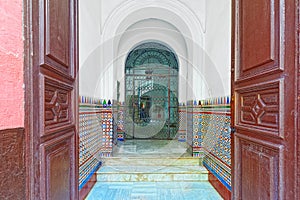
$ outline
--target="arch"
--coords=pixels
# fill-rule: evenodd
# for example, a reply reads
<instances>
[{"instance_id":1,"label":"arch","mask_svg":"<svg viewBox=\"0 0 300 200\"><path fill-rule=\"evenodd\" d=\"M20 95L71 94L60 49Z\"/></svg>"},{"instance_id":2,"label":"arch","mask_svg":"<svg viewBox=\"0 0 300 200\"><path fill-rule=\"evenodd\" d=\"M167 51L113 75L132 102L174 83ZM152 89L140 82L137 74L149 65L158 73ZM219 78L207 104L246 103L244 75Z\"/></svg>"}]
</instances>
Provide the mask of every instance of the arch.
<instances>
[{"instance_id":1,"label":"arch","mask_svg":"<svg viewBox=\"0 0 300 200\"><path fill-rule=\"evenodd\" d=\"M128 0L119 5L111 14L105 22L103 29L103 40L106 41L110 39L116 35L121 34L131 25L141 20L146 19L153 18L153 13L155 13L156 18L161 19L167 21L172 24L181 32L186 36L191 37L193 41L197 42L198 44L202 45L201 36L203 36L205 24L201 23L192 11L184 4L179 1L175 1L171 0L167 2L158 0L146 0L142 1ZM201 35L199 38L199 34Z\"/></svg>"},{"instance_id":2,"label":"arch","mask_svg":"<svg viewBox=\"0 0 300 200\"><path fill-rule=\"evenodd\" d=\"M189 65L187 61L188 59L189 61L186 41L184 37L180 31L176 27L169 23L163 20L155 19L152 18L139 21L137 23L133 24L124 32L120 38L118 46L116 55L117 59L115 63L114 62L115 70L119 73L115 73L115 78L121 82L120 100L124 100L124 95L125 87L123 83L124 81L125 74L123 74L125 65L126 59L131 50L143 43L148 42L156 42L162 44L167 47L173 52L174 52L178 61L179 67L180 65L179 72L180 76L179 77L179 97L180 101L185 101L186 91L184 88L186 87L186 81L188 66ZM190 58L192 55L192 51L190 48Z\"/></svg>"},{"instance_id":3,"label":"arch","mask_svg":"<svg viewBox=\"0 0 300 200\"><path fill-rule=\"evenodd\" d=\"M177 72L179 68L178 63L178 59L175 53L170 49L168 47L157 42L147 42L141 44L137 46L132 50L130 52L127 56L127 58L125 64L125 70L130 69L147 64L159 64L161 65L170 67L177 70Z\"/></svg>"},{"instance_id":4,"label":"arch","mask_svg":"<svg viewBox=\"0 0 300 200\"><path fill-rule=\"evenodd\" d=\"M180 54L179 62L181 67L179 79L180 85L180 101L185 101L188 97L188 90L186 90L187 85L191 85L192 83L193 66L199 66L203 65L204 52L198 50L204 47L204 29L205 25L201 23L194 13L184 4L179 1L175 1L171 0L166 2L157 0L149 0L141 1L129 0L122 3L116 8L112 12L104 24L102 38L101 37L102 45L101 57L102 67L110 69L108 74L113 77L113 79L105 80L108 84L111 90L109 91L113 91L117 84L112 80L118 80L123 82L124 74L120 74L121 63L125 63L124 56L124 52L119 51L120 44L123 36L130 27L131 26L139 22L149 19L154 19L168 23L176 28L171 31L177 30L178 35L182 35L184 45L178 45L177 41L169 41L175 38L173 37L167 38L169 35L164 33L164 40L162 41L173 47L177 47L176 54L179 48L183 54ZM156 39L146 34L144 35L137 35L137 40L142 41ZM116 97L116 93L112 92L109 96ZM107 51L111 46L113 49ZM127 47L131 46L131 44L127 44ZM121 90L125 87L121 85ZM138 43L134 42L134 46ZM120 99L123 99L122 94Z\"/></svg>"}]
</instances>

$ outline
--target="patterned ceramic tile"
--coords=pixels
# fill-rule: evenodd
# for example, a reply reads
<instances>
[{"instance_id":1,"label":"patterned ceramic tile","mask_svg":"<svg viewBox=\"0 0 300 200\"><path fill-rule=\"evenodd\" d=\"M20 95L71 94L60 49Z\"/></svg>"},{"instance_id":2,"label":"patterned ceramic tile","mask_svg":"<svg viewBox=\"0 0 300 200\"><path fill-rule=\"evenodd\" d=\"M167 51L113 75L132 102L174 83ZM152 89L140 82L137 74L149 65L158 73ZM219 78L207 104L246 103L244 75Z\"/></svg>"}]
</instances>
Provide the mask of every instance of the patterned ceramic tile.
<instances>
[{"instance_id":1,"label":"patterned ceramic tile","mask_svg":"<svg viewBox=\"0 0 300 200\"><path fill-rule=\"evenodd\" d=\"M231 189L231 148L230 125L230 121L231 119L230 114L229 97L221 97L219 98L201 100L201 105L195 104L199 101L194 101L194 106L189 108L188 113L188 130L192 129L192 134L190 134L191 139L192 152L194 157L203 157L203 163L225 186L229 189ZM188 105L192 103L190 101ZM190 120L193 123L189 123Z\"/></svg>"},{"instance_id":2,"label":"patterned ceramic tile","mask_svg":"<svg viewBox=\"0 0 300 200\"><path fill-rule=\"evenodd\" d=\"M186 107L184 106L180 106L179 109L179 123L178 136L178 140L182 142L185 142L186 141L187 133L186 135L187 131L187 116Z\"/></svg>"},{"instance_id":3,"label":"patterned ceramic tile","mask_svg":"<svg viewBox=\"0 0 300 200\"><path fill-rule=\"evenodd\" d=\"M101 127L101 118L100 109L94 104L89 105L85 104L80 106L79 113L79 149L80 147L79 156L79 187L81 188L90 177L92 173L96 170L101 162L99 158L100 158L100 148L98 147L102 145L102 140L101 136L102 132Z\"/></svg>"},{"instance_id":4,"label":"patterned ceramic tile","mask_svg":"<svg viewBox=\"0 0 300 200\"><path fill-rule=\"evenodd\" d=\"M102 161L102 157L106 157L111 156L112 152L113 123L113 119L112 112L110 108L103 108L100 104L101 100L81 96L80 101L81 103L79 109L79 149L80 147L79 156L79 188L82 188L84 185L90 178L94 171L98 169Z\"/></svg>"}]
</instances>

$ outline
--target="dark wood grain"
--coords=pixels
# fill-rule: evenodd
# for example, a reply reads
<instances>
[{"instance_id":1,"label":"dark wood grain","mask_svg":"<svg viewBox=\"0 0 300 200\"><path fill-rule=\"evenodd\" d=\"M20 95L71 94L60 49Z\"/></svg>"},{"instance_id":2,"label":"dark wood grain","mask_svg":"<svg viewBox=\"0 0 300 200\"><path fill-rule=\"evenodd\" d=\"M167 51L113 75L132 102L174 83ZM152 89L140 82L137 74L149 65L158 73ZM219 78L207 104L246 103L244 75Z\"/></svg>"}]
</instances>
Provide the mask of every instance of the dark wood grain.
<instances>
[{"instance_id":1,"label":"dark wood grain","mask_svg":"<svg viewBox=\"0 0 300 200\"><path fill-rule=\"evenodd\" d=\"M26 85L25 98L25 112L27 117L25 121L26 139L26 151L27 155L26 164L28 167L26 173L27 177L26 199L78 199L78 105L78 79L77 75L78 67L78 23L78 0L27 0L24 2L25 44L26 48L25 57L25 81Z\"/></svg>"},{"instance_id":2,"label":"dark wood grain","mask_svg":"<svg viewBox=\"0 0 300 200\"><path fill-rule=\"evenodd\" d=\"M233 0L233 26L232 68L233 72L232 89L234 96L233 113L233 125L236 131L233 135L233 193L233 199L296 199L296 162L297 158L295 154L298 136L295 116L297 93L295 72L297 71L296 61L296 25L295 21L298 2L277 0Z\"/></svg>"},{"instance_id":3,"label":"dark wood grain","mask_svg":"<svg viewBox=\"0 0 300 200\"><path fill-rule=\"evenodd\" d=\"M247 1L239 1L239 28L240 35L237 39L239 44L239 59L240 69L236 71L236 78L241 80L246 79L274 71L279 70L284 67L284 63L280 59L284 52L283 44L280 36L282 35L281 28L279 21L282 20L283 15L282 8L280 5L280 0L255 0L251 1L245 0Z\"/></svg>"},{"instance_id":4,"label":"dark wood grain","mask_svg":"<svg viewBox=\"0 0 300 200\"><path fill-rule=\"evenodd\" d=\"M297 113L298 113L297 117L298 121L298 129L300 126L300 119L299 115L300 111L300 3L298 0L296 10L297 14L296 21L297 19L296 25L297 23L296 42L297 46L296 47L296 60L298 72L298 93L297 98L298 102L297 103L298 109ZM300 131L298 131L298 137L297 142L298 140L297 149L297 180L297 195L296 199L300 199Z\"/></svg>"}]
</instances>

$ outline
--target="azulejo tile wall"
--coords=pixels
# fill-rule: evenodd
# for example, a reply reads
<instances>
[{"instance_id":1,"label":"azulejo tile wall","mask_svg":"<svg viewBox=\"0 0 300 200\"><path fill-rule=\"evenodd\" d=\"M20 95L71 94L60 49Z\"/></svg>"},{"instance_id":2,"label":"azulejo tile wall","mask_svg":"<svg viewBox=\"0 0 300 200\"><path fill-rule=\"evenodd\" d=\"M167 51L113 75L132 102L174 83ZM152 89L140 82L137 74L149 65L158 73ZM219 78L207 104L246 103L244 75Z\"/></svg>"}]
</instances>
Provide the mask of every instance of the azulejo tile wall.
<instances>
[{"instance_id":1,"label":"azulejo tile wall","mask_svg":"<svg viewBox=\"0 0 300 200\"><path fill-rule=\"evenodd\" d=\"M186 106L181 105L180 107L179 105L179 111L178 109L179 115L179 127L177 137L178 137L178 141L182 142L186 142L187 138L187 117Z\"/></svg>"},{"instance_id":2,"label":"azulejo tile wall","mask_svg":"<svg viewBox=\"0 0 300 200\"><path fill-rule=\"evenodd\" d=\"M102 105L103 100L92 98L80 96L79 101L79 149L80 147L79 156L79 189L81 189L89 180L93 174L101 165L102 157L110 156L112 151L113 124L112 109Z\"/></svg>"},{"instance_id":3,"label":"azulejo tile wall","mask_svg":"<svg viewBox=\"0 0 300 200\"><path fill-rule=\"evenodd\" d=\"M124 117L124 106L122 105L121 104L117 110L118 114L117 119L117 140L120 141L124 141L125 139L125 134Z\"/></svg>"},{"instance_id":4,"label":"azulejo tile wall","mask_svg":"<svg viewBox=\"0 0 300 200\"><path fill-rule=\"evenodd\" d=\"M187 134L192 138L191 145L194 158L195 157L199 157L203 158L203 165L213 174L231 191L231 147L230 124L231 119L230 114L230 104L229 97L220 97L222 98L217 98L200 101L194 101L192 106L190 101L188 103L188 130L192 129L191 134ZM189 119L189 116L192 116L192 119ZM189 122L192 121L192 124Z\"/></svg>"},{"instance_id":5,"label":"azulejo tile wall","mask_svg":"<svg viewBox=\"0 0 300 200\"><path fill-rule=\"evenodd\" d=\"M186 113L187 111L187 144L190 146L191 150L189 151L193 152L193 104L192 102L194 101L188 101L187 104Z\"/></svg>"}]
</instances>

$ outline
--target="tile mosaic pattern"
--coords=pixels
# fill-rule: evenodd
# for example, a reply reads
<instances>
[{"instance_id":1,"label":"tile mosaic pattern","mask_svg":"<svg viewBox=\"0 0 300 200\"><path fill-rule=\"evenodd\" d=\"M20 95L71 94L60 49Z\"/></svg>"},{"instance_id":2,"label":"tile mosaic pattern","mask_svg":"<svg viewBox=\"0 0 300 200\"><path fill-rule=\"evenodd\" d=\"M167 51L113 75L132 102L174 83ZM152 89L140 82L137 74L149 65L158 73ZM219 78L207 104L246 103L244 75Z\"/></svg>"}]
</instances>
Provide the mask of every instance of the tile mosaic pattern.
<instances>
[{"instance_id":1,"label":"tile mosaic pattern","mask_svg":"<svg viewBox=\"0 0 300 200\"><path fill-rule=\"evenodd\" d=\"M179 122L178 137L178 141L184 142L186 141L187 133L186 135L187 127L187 116L186 107L184 106L180 106L179 109Z\"/></svg>"},{"instance_id":2,"label":"tile mosaic pattern","mask_svg":"<svg viewBox=\"0 0 300 200\"><path fill-rule=\"evenodd\" d=\"M113 123L112 108L103 108L103 105L101 104L102 100L97 99L88 97L80 96L79 99L79 164L79 188L80 190L91 177L94 172L98 169L102 162L102 157L111 156L112 152Z\"/></svg>"},{"instance_id":3,"label":"tile mosaic pattern","mask_svg":"<svg viewBox=\"0 0 300 200\"><path fill-rule=\"evenodd\" d=\"M83 187L84 185L89 179L92 173L97 169L101 162L100 157L100 148L98 147L102 145L102 140L101 136L102 132L101 125L101 119L100 108L98 108L96 104L90 104L84 103L86 104L80 104L79 111L79 149L80 147L79 154L79 189Z\"/></svg>"},{"instance_id":4,"label":"tile mosaic pattern","mask_svg":"<svg viewBox=\"0 0 300 200\"><path fill-rule=\"evenodd\" d=\"M118 111L117 122L117 140L120 141L124 141L125 139L125 134L124 119L124 107L122 106L120 106Z\"/></svg>"},{"instance_id":5,"label":"tile mosaic pattern","mask_svg":"<svg viewBox=\"0 0 300 200\"><path fill-rule=\"evenodd\" d=\"M230 115L230 105L226 103L230 103L229 97L222 97L209 100L201 101L203 104L199 105L197 104L198 100L193 102L193 108L190 108L190 112L188 112L188 129L192 129L192 146L193 156L203 158L203 165L207 167L230 191L231 189L231 148L230 125L231 118ZM189 124L190 116L192 112L192 125L190 122ZM218 103L214 106L213 103Z\"/></svg>"},{"instance_id":6,"label":"tile mosaic pattern","mask_svg":"<svg viewBox=\"0 0 300 200\"><path fill-rule=\"evenodd\" d=\"M103 109L100 111L101 115L102 134L101 157L108 157L112 156L113 139L114 135L114 128L113 117L113 113L111 109Z\"/></svg>"},{"instance_id":7,"label":"tile mosaic pattern","mask_svg":"<svg viewBox=\"0 0 300 200\"><path fill-rule=\"evenodd\" d=\"M193 101L188 101L187 104L187 110L186 108L187 112L187 142L191 149L193 146Z\"/></svg>"}]
</instances>

